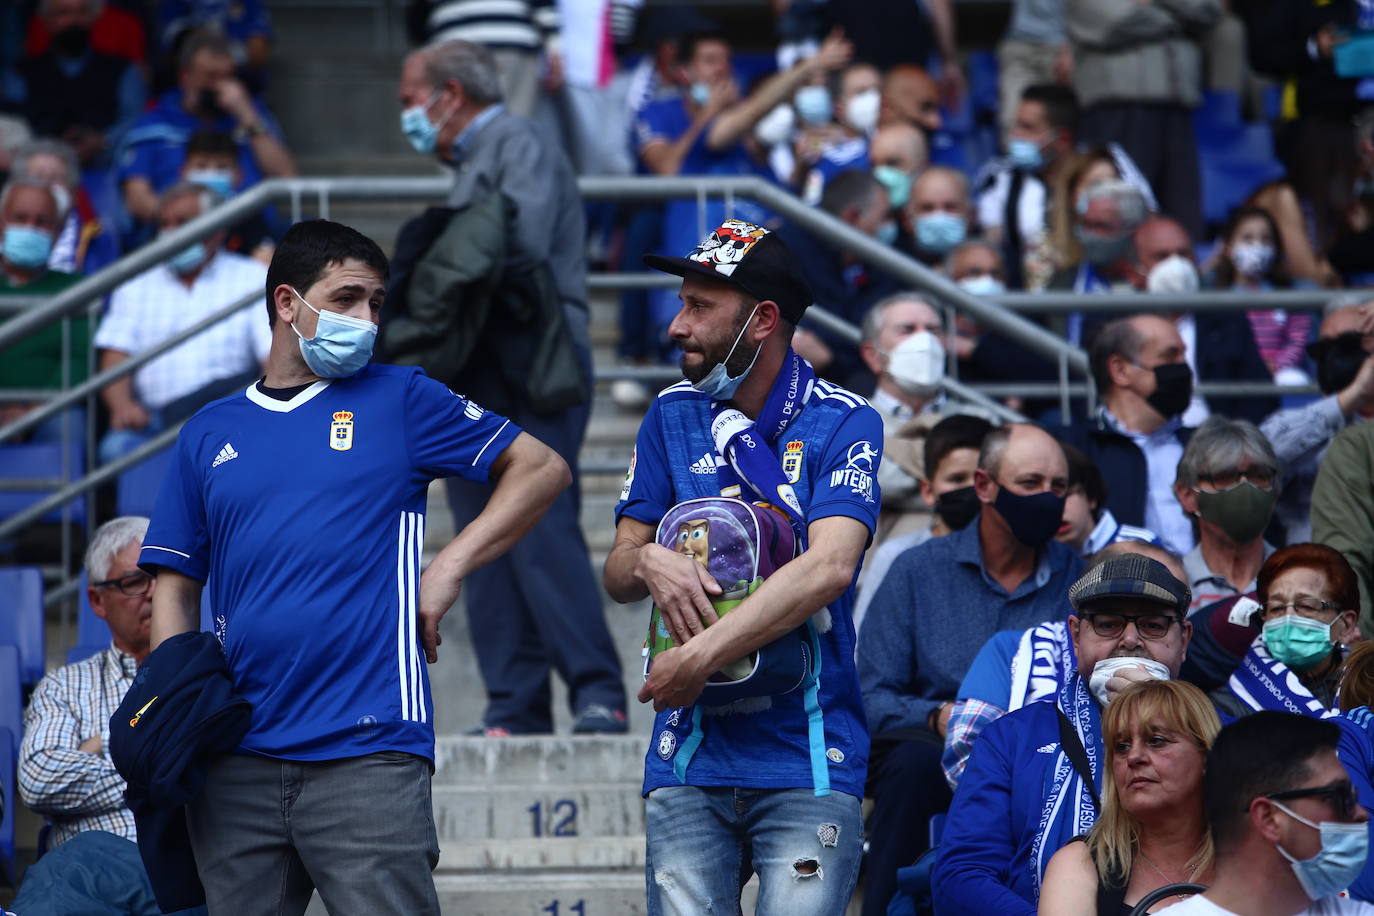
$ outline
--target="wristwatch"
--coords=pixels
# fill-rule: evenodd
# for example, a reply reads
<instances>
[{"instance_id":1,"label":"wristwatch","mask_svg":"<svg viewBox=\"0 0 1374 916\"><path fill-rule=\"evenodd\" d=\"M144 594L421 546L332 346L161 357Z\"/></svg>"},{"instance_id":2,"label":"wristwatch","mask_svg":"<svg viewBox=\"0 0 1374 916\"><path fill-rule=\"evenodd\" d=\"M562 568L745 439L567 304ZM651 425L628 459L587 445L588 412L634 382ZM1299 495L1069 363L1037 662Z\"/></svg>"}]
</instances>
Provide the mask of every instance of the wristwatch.
<instances>
[{"instance_id":1,"label":"wristwatch","mask_svg":"<svg viewBox=\"0 0 1374 916\"><path fill-rule=\"evenodd\" d=\"M255 121L250 124L241 125L234 131L234 139L239 142L252 139L267 133L266 127L259 121Z\"/></svg>"}]
</instances>

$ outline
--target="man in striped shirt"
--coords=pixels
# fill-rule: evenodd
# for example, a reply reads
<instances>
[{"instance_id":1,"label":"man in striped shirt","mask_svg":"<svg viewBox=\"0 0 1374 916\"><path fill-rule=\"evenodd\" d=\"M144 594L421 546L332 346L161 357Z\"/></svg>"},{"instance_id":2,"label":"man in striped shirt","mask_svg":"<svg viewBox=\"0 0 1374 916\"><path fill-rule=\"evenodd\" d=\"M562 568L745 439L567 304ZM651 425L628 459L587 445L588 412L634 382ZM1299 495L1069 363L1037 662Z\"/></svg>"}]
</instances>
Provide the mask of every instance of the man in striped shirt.
<instances>
[{"instance_id":1,"label":"man in striped shirt","mask_svg":"<svg viewBox=\"0 0 1374 916\"><path fill-rule=\"evenodd\" d=\"M122 797L126 784L107 755L109 720L123 698L140 663L149 653L149 625L154 581L136 565L148 518L120 517L100 527L88 548L85 562L91 608L109 624L113 640L108 648L79 662L49 672L36 687L25 714L19 766L19 792L26 805L51 819L50 846L60 845L86 830L103 830L135 841L135 822Z\"/></svg>"}]
</instances>

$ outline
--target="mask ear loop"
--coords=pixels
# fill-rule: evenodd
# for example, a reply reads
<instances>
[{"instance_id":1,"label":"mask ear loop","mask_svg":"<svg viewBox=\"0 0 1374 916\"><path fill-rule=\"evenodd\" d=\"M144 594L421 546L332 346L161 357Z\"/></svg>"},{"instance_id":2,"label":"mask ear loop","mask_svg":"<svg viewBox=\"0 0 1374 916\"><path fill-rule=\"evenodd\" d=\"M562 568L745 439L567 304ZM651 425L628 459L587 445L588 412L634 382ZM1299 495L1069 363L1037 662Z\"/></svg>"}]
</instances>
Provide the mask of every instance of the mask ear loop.
<instances>
[{"instance_id":1,"label":"mask ear loop","mask_svg":"<svg viewBox=\"0 0 1374 916\"><path fill-rule=\"evenodd\" d=\"M310 305L294 287L291 287L292 292L300 301L304 305L318 316L321 314L319 310ZM294 321L289 324L293 331L300 340L314 339L314 335L310 338L306 338L299 330L296 326L296 322Z\"/></svg>"}]
</instances>

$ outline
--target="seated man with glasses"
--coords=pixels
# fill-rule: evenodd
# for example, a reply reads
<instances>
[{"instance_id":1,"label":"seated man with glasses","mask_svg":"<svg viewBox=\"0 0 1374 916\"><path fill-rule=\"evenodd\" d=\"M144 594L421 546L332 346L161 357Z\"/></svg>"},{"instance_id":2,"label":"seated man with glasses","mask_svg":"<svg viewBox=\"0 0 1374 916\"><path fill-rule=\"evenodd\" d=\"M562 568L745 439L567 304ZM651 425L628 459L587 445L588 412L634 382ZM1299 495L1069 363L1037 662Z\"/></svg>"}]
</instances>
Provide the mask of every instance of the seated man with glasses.
<instances>
[{"instance_id":1,"label":"seated man with glasses","mask_svg":"<svg viewBox=\"0 0 1374 916\"><path fill-rule=\"evenodd\" d=\"M1215 851L1215 880L1205 892L1166 909L1170 916L1276 916L1356 914L1374 916L1374 905L1336 897L1360 875L1368 853L1368 813L1359 804L1349 776L1336 753L1341 731L1332 722L1276 711L1262 711L1223 728L1209 754L1204 782L1205 809Z\"/></svg>"},{"instance_id":2,"label":"seated man with glasses","mask_svg":"<svg viewBox=\"0 0 1374 916\"><path fill-rule=\"evenodd\" d=\"M1253 423L1214 415L1204 422L1191 437L1178 464L1173 491L1184 513L1195 520L1199 542L1183 559L1192 594L1189 615L1209 605L1237 594L1254 593L1259 568L1274 550L1262 537L1272 517L1279 490L1278 461L1271 445Z\"/></svg>"},{"instance_id":3,"label":"seated man with glasses","mask_svg":"<svg viewBox=\"0 0 1374 916\"><path fill-rule=\"evenodd\" d=\"M150 650L150 618L155 581L136 564L149 521L146 517L125 516L111 520L96 530L84 558L91 609L110 626L111 646L89 658L48 672L35 688L25 714L18 773L18 791L26 805L49 819L48 853L27 871L14 906L20 913L160 914L137 848L134 818L124 800L125 783L108 756L109 722ZM120 888L117 901L109 896L114 887Z\"/></svg>"},{"instance_id":4,"label":"seated man with glasses","mask_svg":"<svg viewBox=\"0 0 1374 916\"><path fill-rule=\"evenodd\" d=\"M1032 702L988 724L977 741L950 805L933 879L935 911L953 916L993 913L1035 915L1043 871L1056 850L1093 826L1098 814L1105 755L1101 733L1101 711L1115 694L1136 680L1176 677L1192 632L1185 616L1190 591L1160 561L1127 552L1094 566L1070 587L1068 629L1072 647L1062 646L1060 665L1076 664L1058 692L1044 701ZM1040 666L1033 661L1024 676L1035 678Z\"/></svg>"}]
</instances>

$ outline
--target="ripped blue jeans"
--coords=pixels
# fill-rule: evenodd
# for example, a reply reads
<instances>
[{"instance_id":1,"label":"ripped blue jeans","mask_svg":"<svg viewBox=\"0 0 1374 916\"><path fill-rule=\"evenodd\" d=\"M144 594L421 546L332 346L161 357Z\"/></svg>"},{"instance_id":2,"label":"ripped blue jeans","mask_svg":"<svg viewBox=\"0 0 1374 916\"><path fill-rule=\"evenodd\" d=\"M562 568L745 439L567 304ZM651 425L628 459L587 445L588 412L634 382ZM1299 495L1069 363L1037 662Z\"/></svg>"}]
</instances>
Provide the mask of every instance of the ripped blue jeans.
<instances>
[{"instance_id":1,"label":"ripped blue jeans","mask_svg":"<svg viewBox=\"0 0 1374 916\"><path fill-rule=\"evenodd\" d=\"M739 916L741 890L754 872L761 878L756 916L842 916L855 888L862 856L863 832L860 799L838 791L817 798L809 788L780 790L682 786L656 789L646 799L646 879L649 916Z\"/></svg>"}]
</instances>

